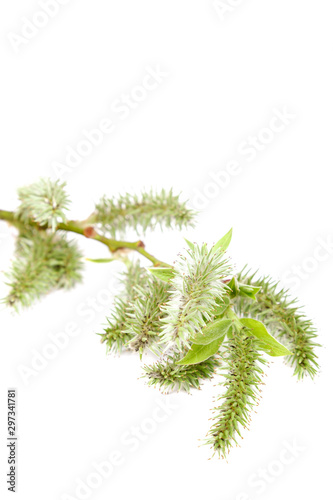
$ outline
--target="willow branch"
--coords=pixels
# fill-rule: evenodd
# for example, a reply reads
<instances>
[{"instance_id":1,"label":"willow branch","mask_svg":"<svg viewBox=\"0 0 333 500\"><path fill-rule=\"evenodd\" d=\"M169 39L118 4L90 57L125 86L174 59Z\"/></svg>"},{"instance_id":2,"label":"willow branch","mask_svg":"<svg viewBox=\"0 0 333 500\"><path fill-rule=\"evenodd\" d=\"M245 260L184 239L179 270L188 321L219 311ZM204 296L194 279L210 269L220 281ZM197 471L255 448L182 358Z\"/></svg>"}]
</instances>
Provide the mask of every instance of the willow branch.
<instances>
[{"instance_id":1,"label":"willow branch","mask_svg":"<svg viewBox=\"0 0 333 500\"><path fill-rule=\"evenodd\" d=\"M113 239L105 236L98 233L93 226L87 226L87 221L68 221L65 223L59 223L56 228L56 231L63 231L78 234L93 240L98 241L107 246L110 252L114 253L122 249L129 249L137 252L152 262L153 266L169 267L173 267L168 264L158 259L146 251L144 243L140 240L135 242L131 242ZM6 221L10 224L18 228L24 227L25 223L24 223L16 218L14 212L0 210L0 220ZM38 224L32 220L29 220L28 224L33 227L36 227L41 230L45 230L48 228Z\"/></svg>"}]
</instances>

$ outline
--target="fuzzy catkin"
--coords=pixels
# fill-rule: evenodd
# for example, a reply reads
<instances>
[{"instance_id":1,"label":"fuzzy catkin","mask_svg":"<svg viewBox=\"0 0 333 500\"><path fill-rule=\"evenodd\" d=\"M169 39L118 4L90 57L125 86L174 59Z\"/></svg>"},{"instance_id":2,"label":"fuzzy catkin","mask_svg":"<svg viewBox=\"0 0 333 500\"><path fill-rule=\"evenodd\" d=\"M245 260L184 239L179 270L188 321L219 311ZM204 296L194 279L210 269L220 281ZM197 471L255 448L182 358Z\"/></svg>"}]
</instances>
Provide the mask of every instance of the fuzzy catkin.
<instances>
[{"instance_id":1,"label":"fuzzy catkin","mask_svg":"<svg viewBox=\"0 0 333 500\"><path fill-rule=\"evenodd\" d=\"M166 316L162 320L163 325L161 335L161 342L169 347L175 344L180 350L183 346L189 347L189 338L202 329L206 323L214 319L214 309L217 300L222 300L226 293L226 286L223 281L230 270L229 262L224 258L224 253L219 250L208 250L207 244L200 246L195 244L185 256L181 255L174 268L175 275L171 282L173 288L170 292L171 297L162 309Z\"/></svg>"},{"instance_id":2,"label":"fuzzy catkin","mask_svg":"<svg viewBox=\"0 0 333 500\"><path fill-rule=\"evenodd\" d=\"M58 223L67 221L65 213L68 209L70 201L68 196L64 189L65 183L62 183L58 180L42 179L28 186L23 187L18 190L18 195L21 203L16 212L16 217L20 220L27 222L30 219L42 226L46 226L55 231Z\"/></svg>"},{"instance_id":3,"label":"fuzzy catkin","mask_svg":"<svg viewBox=\"0 0 333 500\"><path fill-rule=\"evenodd\" d=\"M237 297L235 304L235 310L240 316L253 318L262 321L275 337L285 344L294 355L286 357L286 362L290 364L294 369L294 375L301 379L308 374L312 379L316 374L319 367L317 361L317 356L313 350L321 345L313 341L317 338L316 329L311 321L306 318L297 305L295 306L296 300L290 300L288 290L279 289L279 283L268 277L258 278L255 273L243 270L239 274L238 279L243 283L250 284L261 288L256 297L257 301L252 301L242 297Z\"/></svg>"},{"instance_id":4,"label":"fuzzy catkin","mask_svg":"<svg viewBox=\"0 0 333 500\"><path fill-rule=\"evenodd\" d=\"M148 276L144 286L135 285L136 299L133 303L132 310L127 313L127 326L125 332L132 337L128 344L130 348L140 353L141 358L144 351L147 348L157 355L161 353L157 343L160 334L161 320L163 313L160 306L167 300L170 287L168 284L152 276Z\"/></svg>"},{"instance_id":5,"label":"fuzzy catkin","mask_svg":"<svg viewBox=\"0 0 333 500\"><path fill-rule=\"evenodd\" d=\"M123 290L115 298L110 317L107 317L108 325L101 336L101 341L106 344L108 352L121 352L124 347L133 337L133 333L128 333L128 314L134 311L134 303L137 297L136 286L145 285L147 278L147 274L144 268L141 267L139 261L129 262L127 270L123 273L121 283L123 286Z\"/></svg>"},{"instance_id":6,"label":"fuzzy catkin","mask_svg":"<svg viewBox=\"0 0 333 500\"><path fill-rule=\"evenodd\" d=\"M54 289L61 288L70 288L82 280L81 272L83 267L82 256L75 242L69 241L63 236L52 234L32 228L30 231L25 230L18 237L16 248L15 257L11 270L7 275L10 290L5 302L9 305L16 308L20 305L24 307L30 306L32 302Z\"/></svg>"},{"instance_id":7,"label":"fuzzy catkin","mask_svg":"<svg viewBox=\"0 0 333 500\"><path fill-rule=\"evenodd\" d=\"M134 229L138 233L142 233L149 229L153 229L158 225L166 227L173 227L182 228L193 224L195 212L186 207L186 203L181 202L178 195L174 195L172 191L167 192L163 189L159 194L152 191L144 192L139 195L133 195L128 193L117 198L111 198L103 197L96 206L95 212L93 216L94 221L100 226L101 230L108 232L113 238L118 234L123 234L125 229L130 228Z\"/></svg>"},{"instance_id":8,"label":"fuzzy catkin","mask_svg":"<svg viewBox=\"0 0 333 500\"><path fill-rule=\"evenodd\" d=\"M175 363L185 356L185 352L177 352L167 356L163 359L149 366L144 365L144 375L148 380L148 386L158 386L163 392L170 392L176 390L190 392L191 389L199 389L201 381L210 379L215 375L216 369L221 365L220 356L216 355L198 364L185 366L178 365Z\"/></svg>"},{"instance_id":9,"label":"fuzzy catkin","mask_svg":"<svg viewBox=\"0 0 333 500\"><path fill-rule=\"evenodd\" d=\"M237 436L241 436L240 427L247 427L250 421L250 412L253 406L257 404L262 383L263 370L258 363L266 364L259 350L259 343L244 330L235 330L232 338L226 343L226 350L227 356L225 369L227 373L224 376L225 380L222 384L226 389L225 393L218 397L217 401L222 401L213 411L213 425L208 433L206 443L212 446L214 454L216 453L221 457L225 459L233 444L237 444Z\"/></svg>"}]
</instances>

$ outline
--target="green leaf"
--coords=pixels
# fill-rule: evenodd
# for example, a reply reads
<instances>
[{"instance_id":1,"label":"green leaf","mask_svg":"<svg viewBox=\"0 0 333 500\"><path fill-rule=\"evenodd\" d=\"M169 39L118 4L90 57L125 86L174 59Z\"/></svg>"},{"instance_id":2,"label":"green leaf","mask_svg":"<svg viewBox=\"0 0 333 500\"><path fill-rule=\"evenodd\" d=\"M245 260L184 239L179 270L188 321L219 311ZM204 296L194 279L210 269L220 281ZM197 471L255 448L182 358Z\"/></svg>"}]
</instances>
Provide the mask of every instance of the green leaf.
<instances>
[{"instance_id":1,"label":"green leaf","mask_svg":"<svg viewBox=\"0 0 333 500\"><path fill-rule=\"evenodd\" d=\"M225 304L227 305L216 305L212 311L212 313L215 317L222 316L224 316L223 315L229 306L229 304Z\"/></svg>"},{"instance_id":2,"label":"green leaf","mask_svg":"<svg viewBox=\"0 0 333 500\"><path fill-rule=\"evenodd\" d=\"M232 238L232 230L231 228L227 234L226 234L214 245L213 250L214 251L218 250L219 249L223 251L226 251L229 246L230 243Z\"/></svg>"},{"instance_id":3,"label":"green leaf","mask_svg":"<svg viewBox=\"0 0 333 500\"><path fill-rule=\"evenodd\" d=\"M175 273L173 269L171 268L158 268L150 267L152 268L148 268L149 272L158 278L163 281L168 282L173 278Z\"/></svg>"},{"instance_id":4,"label":"green leaf","mask_svg":"<svg viewBox=\"0 0 333 500\"><path fill-rule=\"evenodd\" d=\"M230 295L232 299L238 295L247 297L253 299L251 300L256 300L256 294L260 291L260 287L257 287L245 284L239 283L237 277L233 277L231 281L228 283L228 287L232 290L231 291Z\"/></svg>"},{"instance_id":5,"label":"green leaf","mask_svg":"<svg viewBox=\"0 0 333 500\"><path fill-rule=\"evenodd\" d=\"M260 291L261 287L257 287L249 285L243 284L239 284L239 295L244 296L245 296L252 299L252 300L256 300L256 294Z\"/></svg>"},{"instance_id":6,"label":"green leaf","mask_svg":"<svg viewBox=\"0 0 333 500\"><path fill-rule=\"evenodd\" d=\"M207 345L199 345L193 344L187 355L175 364L179 365L191 365L200 363L205 360L209 358L217 352L222 342L221 339L218 339Z\"/></svg>"},{"instance_id":7,"label":"green leaf","mask_svg":"<svg viewBox=\"0 0 333 500\"><path fill-rule=\"evenodd\" d=\"M201 332L197 333L194 337L189 339L195 344L202 345L207 345L214 341L218 339L223 339L232 324L232 321L227 319L221 319L215 321L203 328Z\"/></svg>"},{"instance_id":8,"label":"green leaf","mask_svg":"<svg viewBox=\"0 0 333 500\"><path fill-rule=\"evenodd\" d=\"M195 245L191 242L185 238L184 238L187 244L192 251L195 249Z\"/></svg>"},{"instance_id":9,"label":"green leaf","mask_svg":"<svg viewBox=\"0 0 333 500\"><path fill-rule=\"evenodd\" d=\"M223 298L223 303L221 299L217 302L213 310L212 309L212 313L215 317L222 316L223 316L230 304L230 300L227 296Z\"/></svg>"},{"instance_id":10,"label":"green leaf","mask_svg":"<svg viewBox=\"0 0 333 500\"><path fill-rule=\"evenodd\" d=\"M92 259L86 258L86 260L94 263L106 263L111 262L115 260L114 258L108 258Z\"/></svg>"},{"instance_id":11,"label":"green leaf","mask_svg":"<svg viewBox=\"0 0 333 500\"><path fill-rule=\"evenodd\" d=\"M232 298L237 297L235 296L239 294L239 286L238 282L237 277L233 277L229 283L228 282L228 286L231 290L230 297Z\"/></svg>"},{"instance_id":12,"label":"green leaf","mask_svg":"<svg viewBox=\"0 0 333 500\"><path fill-rule=\"evenodd\" d=\"M259 321L249 318L243 318L239 321L247 328L251 330L251 334L261 341L262 347L264 351L272 356L278 356L293 355L285 346L280 343L272 336L268 332L263 324Z\"/></svg>"}]
</instances>

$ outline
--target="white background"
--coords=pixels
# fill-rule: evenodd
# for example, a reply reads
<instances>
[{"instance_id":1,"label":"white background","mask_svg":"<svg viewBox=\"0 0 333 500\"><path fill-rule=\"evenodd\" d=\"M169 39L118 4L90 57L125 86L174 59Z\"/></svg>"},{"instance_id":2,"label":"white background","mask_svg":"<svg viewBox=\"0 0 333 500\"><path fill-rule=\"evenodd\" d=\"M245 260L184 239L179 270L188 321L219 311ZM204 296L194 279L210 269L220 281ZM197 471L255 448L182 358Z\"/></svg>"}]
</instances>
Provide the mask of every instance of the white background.
<instances>
[{"instance_id":1,"label":"white background","mask_svg":"<svg viewBox=\"0 0 333 500\"><path fill-rule=\"evenodd\" d=\"M174 408L154 429L151 418L165 397L143 383L139 360L127 354L120 358L108 357L95 332L100 332L110 305L101 305L99 292L113 284L112 276L122 269L120 264L96 265L87 262L83 285L70 292L52 294L32 308L16 316L1 306L1 444L1 496L6 493L6 388L18 388L18 485L16 499L76 499L75 486L95 472L94 466L119 449L124 462L85 498L160 499L180 498L233 500L328 497L331 493L330 449L332 444L330 405L332 370L330 361L333 248L322 243L332 239L332 40L332 2L250 0L223 2L229 9L224 16L211 0L180 0L64 1L52 19L39 15L42 7L34 0L1 1L1 33L1 209L16 208L16 188L44 176L55 176L54 162L64 162L67 149L84 139L83 130L92 130L105 118L115 119L115 128L76 168L64 175L73 200L71 217L85 218L101 195L128 191L137 192L143 187L174 188L195 208L202 208L195 230L147 234L144 239L148 250L170 263L183 246L183 237L213 243L232 226L235 234L229 251L237 268L247 263L291 286L320 331L320 373L316 380L299 383L279 358L269 367L262 401L240 448L233 449L228 462L211 459L208 447L198 447L198 438L205 438L213 395L220 390L209 383L193 396L177 395L166 397ZM42 354L52 335L63 331L73 321L81 332L25 384L18 367L31 367L35 351ZM109 106L134 90L147 75L147 67L158 68L169 75L123 120ZM1 221L1 272L8 269L13 248L13 231ZM270 134L266 129L277 110L294 116L282 131ZM154 431L136 446L122 442L123 433L131 433L134 425ZM258 135L270 142L252 155L239 151L241 144ZM96 243L78 240L87 257L106 257L106 251ZM229 161L238 161L238 169L223 185L212 184L212 174L224 176ZM19 37L28 22L23 18L46 24L23 41ZM91 298L101 310L97 314L88 303ZM294 456L284 450L297 444ZM7 292L1 284L1 297Z\"/></svg>"}]
</instances>

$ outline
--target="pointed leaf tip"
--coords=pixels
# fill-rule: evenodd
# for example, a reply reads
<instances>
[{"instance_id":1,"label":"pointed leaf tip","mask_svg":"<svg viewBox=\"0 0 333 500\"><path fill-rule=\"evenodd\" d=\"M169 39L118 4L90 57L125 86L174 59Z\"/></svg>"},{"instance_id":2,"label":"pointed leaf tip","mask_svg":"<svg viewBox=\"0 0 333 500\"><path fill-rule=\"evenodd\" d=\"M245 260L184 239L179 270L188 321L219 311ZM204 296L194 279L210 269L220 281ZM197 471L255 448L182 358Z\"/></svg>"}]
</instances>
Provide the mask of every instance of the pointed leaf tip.
<instances>
[{"instance_id":1,"label":"pointed leaf tip","mask_svg":"<svg viewBox=\"0 0 333 500\"><path fill-rule=\"evenodd\" d=\"M195 249L195 245L191 242L185 238L184 239L189 247L192 251Z\"/></svg>"},{"instance_id":2,"label":"pointed leaf tip","mask_svg":"<svg viewBox=\"0 0 333 500\"><path fill-rule=\"evenodd\" d=\"M230 244L232 237L233 230L232 228L214 245L213 250L215 251L219 250L224 251L226 251Z\"/></svg>"},{"instance_id":3,"label":"pointed leaf tip","mask_svg":"<svg viewBox=\"0 0 333 500\"><path fill-rule=\"evenodd\" d=\"M153 274L156 277L163 281L168 282L173 279L175 273L173 269L171 268L157 268L151 267L147 269L151 272L149 273Z\"/></svg>"},{"instance_id":4,"label":"pointed leaf tip","mask_svg":"<svg viewBox=\"0 0 333 500\"><path fill-rule=\"evenodd\" d=\"M218 351L223 339L218 339L207 345L199 345L193 344L188 352L185 357L176 363L178 365L188 365L197 364L202 362L206 360L212 356Z\"/></svg>"},{"instance_id":5,"label":"pointed leaf tip","mask_svg":"<svg viewBox=\"0 0 333 500\"><path fill-rule=\"evenodd\" d=\"M272 356L281 356L292 355L292 353L282 344L276 340L273 336L269 334L264 324L259 321L249 318L243 318L239 320L245 327L251 330L251 334L255 336L261 343L263 350L268 354Z\"/></svg>"},{"instance_id":6,"label":"pointed leaf tip","mask_svg":"<svg viewBox=\"0 0 333 500\"><path fill-rule=\"evenodd\" d=\"M215 321L214 321L202 329L202 331L197 333L194 337L190 339L194 344L201 345L208 345L214 341L219 339L223 340L225 336L232 324L232 321L228 319L220 319Z\"/></svg>"}]
</instances>

